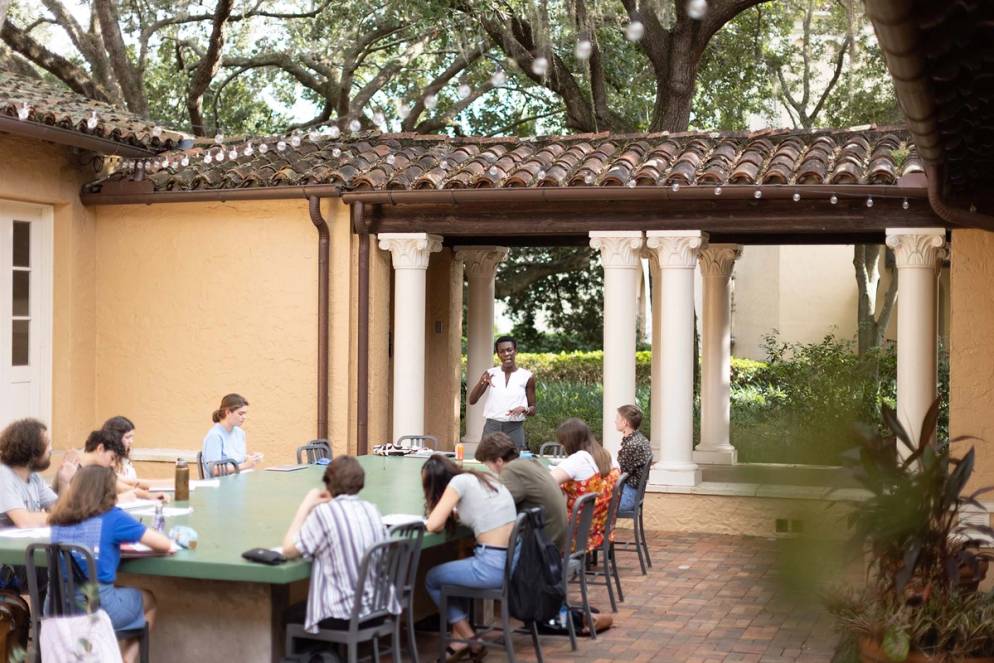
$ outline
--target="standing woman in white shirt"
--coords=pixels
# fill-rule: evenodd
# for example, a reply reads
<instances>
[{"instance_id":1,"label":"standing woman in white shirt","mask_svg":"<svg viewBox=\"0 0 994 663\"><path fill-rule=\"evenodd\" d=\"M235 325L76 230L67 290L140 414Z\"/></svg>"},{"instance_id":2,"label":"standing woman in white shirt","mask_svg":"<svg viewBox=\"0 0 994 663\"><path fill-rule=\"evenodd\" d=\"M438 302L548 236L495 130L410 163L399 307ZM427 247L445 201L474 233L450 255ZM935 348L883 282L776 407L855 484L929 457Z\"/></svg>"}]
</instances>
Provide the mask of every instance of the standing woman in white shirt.
<instances>
[{"instance_id":1,"label":"standing woman in white shirt","mask_svg":"<svg viewBox=\"0 0 994 663\"><path fill-rule=\"evenodd\" d=\"M536 412L535 377L531 372L516 365L517 344L512 336L500 336L495 343L495 351L502 365L486 370L469 394L468 399L469 405L475 405L485 392L484 412L485 422L483 433L503 432L511 438L520 451L527 448L524 430L525 417L534 416Z\"/></svg>"},{"instance_id":2,"label":"standing woman in white shirt","mask_svg":"<svg viewBox=\"0 0 994 663\"><path fill-rule=\"evenodd\" d=\"M205 464L222 460L234 460L241 471L253 468L262 458L261 454L247 452L245 431L241 428L247 417L249 402L239 394L233 393L224 396L218 409L211 414L214 424L203 439L202 459ZM224 473L216 467L215 472Z\"/></svg>"}]
</instances>

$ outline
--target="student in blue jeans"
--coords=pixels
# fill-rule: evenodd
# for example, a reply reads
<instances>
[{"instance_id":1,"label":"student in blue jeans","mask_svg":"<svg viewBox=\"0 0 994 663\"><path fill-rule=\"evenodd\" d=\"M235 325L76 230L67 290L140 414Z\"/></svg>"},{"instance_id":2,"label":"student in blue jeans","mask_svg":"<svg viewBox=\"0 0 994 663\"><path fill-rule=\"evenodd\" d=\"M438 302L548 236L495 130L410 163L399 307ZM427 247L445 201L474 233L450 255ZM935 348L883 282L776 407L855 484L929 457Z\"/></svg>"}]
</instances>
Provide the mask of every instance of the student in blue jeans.
<instances>
[{"instance_id":1,"label":"student in blue jeans","mask_svg":"<svg viewBox=\"0 0 994 663\"><path fill-rule=\"evenodd\" d=\"M52 526L51 539L53 543L80 545L89 549L95 558L100 606L108 615L115 631L138 629L148 623L151 630L155 614L154 596L148 591L114 585L119 564L121 544L140 542L157 552L169 552L172 543L166 536L154 530L148 529L133 517L117 507L117 478L113 469L97 465L80 467L51 512L49 520ZM138 660L139 641L134 639L120 643L125 663L133 663ZM88 572L85 564L80 564L79 569L84 575ZM76 598L82 603L82 595Z\"/></svg>"},{"instance_id":2,"label":"student in blue jeans","mask_svg":"<svg viewBox=\"0 0 994 663\"><path fill-rule=\"evenodd\" d=\"M516 503L506 487L489 474L462 468L441 454L435 454L424 463L421 474L428 518L426 523L428 532L439 532L457 521L473 530L476 542L472 557L441 564L431 569L426 576L426 591L436 605L440 604L442 585L453 585L483 589L495 589L503 586L508 543L516 520ZM447 603L448 613L445 617L451 626L454 638L468 640L476 636L468 620L468 606L465 601L451 600ZM469 653L475 661L487 652L483 647L470 650L466 644L456 642L449 647L448 661L455 661Z\"/></svg>"}]
</instances>

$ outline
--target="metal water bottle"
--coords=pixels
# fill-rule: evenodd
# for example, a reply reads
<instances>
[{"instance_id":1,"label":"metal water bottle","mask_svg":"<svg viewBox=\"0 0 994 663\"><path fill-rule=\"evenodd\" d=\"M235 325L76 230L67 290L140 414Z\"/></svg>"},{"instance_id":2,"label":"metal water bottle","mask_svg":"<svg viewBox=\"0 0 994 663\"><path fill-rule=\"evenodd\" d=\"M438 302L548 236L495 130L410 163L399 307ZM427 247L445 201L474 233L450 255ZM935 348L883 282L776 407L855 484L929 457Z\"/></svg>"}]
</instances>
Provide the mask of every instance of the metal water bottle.
<instances>
[{"instance_id":1,"label":"metal water bottle","mask_svg":"<svg viewBox=\"0 0 994 663\"><path fill-rule=\"evenodd\" d=\"M176 463L175 476L175 501L189 501L189 490L190 472L188 464L182 459L178 459Z\"/></svg>"}]
</instances>

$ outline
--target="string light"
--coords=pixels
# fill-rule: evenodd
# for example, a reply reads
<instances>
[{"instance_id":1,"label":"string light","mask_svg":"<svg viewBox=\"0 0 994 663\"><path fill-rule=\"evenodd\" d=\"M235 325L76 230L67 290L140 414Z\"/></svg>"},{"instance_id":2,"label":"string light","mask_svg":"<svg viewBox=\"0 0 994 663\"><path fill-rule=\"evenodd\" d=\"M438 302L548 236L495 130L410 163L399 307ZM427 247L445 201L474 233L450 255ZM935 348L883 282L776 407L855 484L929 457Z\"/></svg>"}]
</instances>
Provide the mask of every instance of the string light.
<instances>
[{"instance_id":1,"label":"string light","mask_svg":"<svg viewBox=\"0 0 994 663\"><path fill-rule=\"evenodd\" d=\"M353 133L358 133L361 129L361 122L357 119L352 119L349 123L349 130Z\"/></svg>"},{"instance_id":2,"label":"string light","mask_svg":"<svg viewBox=\"0 0 994 663\"><path fill-rule=\"evenodd\" d=\"M472 88L468 84L464 83L459 86L457 90L459 97L463 100L468 99L472 93Z\"/></svg>"},{"instance_id":3,"label":"string light","mask_svg":"<svg viewBox=\"0 0 994 663\"><path fill-rule=\"evenodd\" d=\"M720 196L722 192L722 187L718 186L714 188L714 195L716 196Z\"/></svg>"},{"instance_id":4,"label":"string light","mask_svg":"<svg viewBox=\"0 0 994 663\"><path fill-rule=\"evenodd\" d=\"M236 160L238 157L238 153L236 149L237 148L232 147L228 153L228 156L229 160Z\"/></svg>"},{"instance_id":5,"label":"string light","mask_svg":"<svg viewBox=\"0 0 994 663\"><path fill-rule=\"evenodd\" d=\"M261 142L258 149L260 153L261 154L265 154L269 151L269 146L265 142Z\"/></svg>"},{"instance_id":6,"label":"string light","mask_svg":"<svg viewBox=\"0 0 994 663\"><path fill-rule=\"evenodd\" d=\"M675 182L674 182L671 187L671 191L675 193L679 191L680 187L679 183Z\"/></svg>"},{"instance_id":7,"label":"string light","mask_svg":"<svg viewBox=\"0 0 994 663\"><path fill-rule=\"evenodd\" d=\"M542 181L546 178L547 174L548 173L544 170L539 170L536 176L538 181Z\"/></svg>"},{"instance_id":8,"label":"string light","mask_svg":"<svg viewBox=\"0 0 994 663\"><path fill-rule=\"evenodd\" d=\"M162 128L158 126L154 126L151 131L151 135L156 138L160 137L162 133Z\"/></svg>"},{"instance_id":9,"label":"string light","mask_svg":"<svg viewBox=\"0 0 994 663\"><path fill-rule=\"evenodd\" d=\"M281 139L276 143L277 152L278 151L283 153L286 149L287 145L285 141Z\"/></svg>"},{"instance_id":10,"label":"string light","mask_svg":"<svg viewBox=\"0 0 994 663\"><path fill-rule=\"evenodd\" d=\"M181 159L180 161L180 165L184 167L188 166L190 162L190 160L188 156L184 155Z\"/></svg>"},{"instance_id":11,"label":"string light","mask_svg":"<svg viewBox=\"0 0 994 663\"><path fill-rule=\"evenodd\" d=\"M332 125L329 129L329 136L333 139L338 139L341 134L341 129L336 125Z\"/></svg>"},{"instance_id":12,"label":"string light","mask_svg":"<svg viewBox=\"0 0 994 663\"><path fill-rule=\"evenodd\" d=\"M549 60L543 56L539 56L534 59L531 65L532 72L537 76L544 76L548 73Z\"/></svg>"},{"instance_id":13,"label":"string light","mask_svg":"<svg viewBox=\"0 0 994 663\"><path fill-rule=\"evenodd\" d=\"M217 133L214 137L214 142L219 145L223 144L224 138L223 134L219 133Z\"/></svg>"},{"instance_id":14,"label":"string light","mask_svg":"<svg viewBox=\"0 0 994 663\"><path fill-rule=\"evenodd\" d=\"M391 154L388 154L385 160L387 164L392 165L395 163L396 159L395 155Z\"/></svg>"},{"instance_id":15,"label":"string light","mask_svg":"<svg viewBox=\"0 0 994 663\"><path fill-rule=\"evenodd\" d=\"M213 159L211 154L212 153L208 152L204 154L203 161L206 164L211 164Z\"/></svg>"},{"instance_id":16,"label":"string light","mask_svg":"<svg viewBox=\"0 0 994 663\"><path fill-rule=\"evenodd\" d=\"M95 129L99 122L98 116L96 111L92 111L86 121L87 128L91 130Z\"/></svg>"},{"instance_id":17,"label":"string light","mask_svg":"<svg viewBox=\"0 0 994 663\"><path fill-rule=\"evenodd\" d=\"M866 201L866 205L868 208L872 208L874 206L874 202L872 196L869 196Z\"/></svg>"},{"instance_id":18,"label":"string light","mask_svg":"<svg viewBox=\"0 0 994 663\"><path fill-rule=\"evenodd\" d=\"M336 158L338 158L341 154L341 149L337 147L334 147L332 151L332 156Z\"/></svg>"},{"instance_id":19,"label":"string light","mask_svg":"<svg viewBox=\"0 0 994 663\"><path fill-rule=\"evenodd\" d=\"M373 120L374 124L381 128L381 130L385 130L387 125L385 114L379 111L375 111L373 115Z\"/></svg>"},{"instance_id":20,"label":"string light","mask_svg":"<svg viewBox=\"0 0 994 663\"><path fill-rule=\"evenodd\" d=\"M315 129L311 129L308 133L308 139L312 142L317 142L320 137L319 132Z\"/></svg>"},{"instance_id":21,"label":"string light","mask_svg":"<svg viewBox=\"0 0 994 663\"><path fill-rule=\"evenodd\" d=\"M592 54L593 45L591 40L585 37L583 37L577 42L574 53L577 60L584 61L590 58Z\"/></svg>"},{"instance_id":22,"label":"string light","mask_svg":"<svg viewBox=\"0 0 994 663\"><path fill-rule=\"evenodd\" d=\"M755 199L761 199L762 197L762 192L760 189L756 189L753 194Z\"/></svg>"},{"instance_id":23,"label":"string light","mask_svg":"<svg viewBox=\"0 0 994 663\"><path fill-rule=\"evenodd\" d=\"M497 69L492 75L490 79L491 84L495 87L500 87L506 83L507 79L505 72L501 69Z\"/></svg>"},{"instance_id":24,"label":"string light","mask_svg":"<svg viewBox=\"0 0 994 663\"><path fill-rule=\"evenodd\" d=\"M409 116L411 112L411 108L407 103L401 102L398 106L398 115L401 120L405 119Z\"/></svg>"},{"instance_id":25,"label":"string light","mask_svg":"<svg viewBox=\"0 0 994 663\"><path fill-rule=\"evenodd\" d=\"M251 142L248 142L245 147L243 151L243 156L249 157L254 154L254 149Z\"/></svg>"},{"instance_id":26,"label":"string light","mask_svg":"<svg viewBox=\"0 0 994 663\"><path fill-rule=\"evenodd\" d=\"M909 202L907 198L904 198L902 202L902 207L904 210L908 210L910 206Z\"/></svg>"},{"instance_id":27,"label":"string light","mask_svg":"<svg viewBox=\"0 0 994 663\"><path fill-rule=\"evenodd\" d=\"M644 35L644 26L642 22L638 20L633 20L627 24L625 28L625 38L632 42L640 41Z\"/></svg>"},{"instance_id":28,"label":"string light","mask_svg":"<svg viewBox=\"0 0 994 663\"><path fill-rule=\"evenodd\" d=\"M20 120L27 120L31 111L31 106L26 102L22 102L17 108L17 115Z\"/></svg>"},{"instance_id":29,"label":"string light","mask_svg":"<svg viewBox=\"0 0 994 663\"><path fill-rule=\"evenodd\" d=\"M299 147L301 143L301 139L298 133L293 133L290 138L290 145L295 148Z\"/></svg>"},{"instance_id":30,"label":"string light","mask_svg":"<svg viewBox=\"0 0 994 663\"><path fill-rule=\"evenodd\" d=\"M793 201L795 202L799 202L801 198L801 197L800 193L796 192L795 192L792 197Z\"/></svg>"},{"instance_id":31,"label":"string light","mask_svg":"<svg viewBox=\"0 0 994 663\"><path fill-rule=\"evenodd\" d=\"M437 96L434 94L429 94L424 97L424 106L430 110L434 109L437 105Z\"/></svg>"},{"instance_id":32,"label":"string light","mask_svg":"<svg viewBox=\"0 0 994 663\"><path fill-rule=\"evenodd\" d=\"M702 20L708 11L708 5L707 0L689 0L686 9L689 17L694 20Z\"/></svg>"},{"instance_id":33,"label":"string light","mask_svg":"<svg viewBox=\"0 0 994 663\"><path fill-rule=\"evenodd\" d=\"M634 179L630 179L627 183L626 181L626 187L630 188L634 188L636 186L636 182Z\"/></svg>"},{"instance_id":34,"label":"string light","mask_svg":"<svg viewBox=\"0 0 994 663\"><path fill-rule=\"evenodd\" d=\"M835 205L838 203L838 198L836 194L832 194L829 199L830 203L830 204Z\"/></svg>"},{"instance_id":35,"label":"string light","mask_svg":"<svg viewBox=\"0 0 994 663\"><path fill-rule=\"evenodd\" d=\"M450 166L450 164L448 160L443 159L440 163L440 167L444 170L448 170Z\"/></svg>"}]
</instances>

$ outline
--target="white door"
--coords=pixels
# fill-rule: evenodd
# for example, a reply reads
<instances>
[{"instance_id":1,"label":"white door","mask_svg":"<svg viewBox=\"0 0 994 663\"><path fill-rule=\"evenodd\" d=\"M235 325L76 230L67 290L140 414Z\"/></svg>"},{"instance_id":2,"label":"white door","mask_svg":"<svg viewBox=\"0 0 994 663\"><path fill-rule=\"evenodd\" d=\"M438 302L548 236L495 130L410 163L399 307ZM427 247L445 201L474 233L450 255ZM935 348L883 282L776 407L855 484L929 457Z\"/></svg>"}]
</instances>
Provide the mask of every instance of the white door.
<instances>
[{"instance_id":1,"label":"white door","mask_svg":"<svg viewBox=\"0 0 994 663\"><path fill-rule=\"evenodd\" d=\"M52 211L48 207L0 201L0 429L15 418L36 417L49 424L51 420L52 254Z\"/></svg>"}]
</instances>

